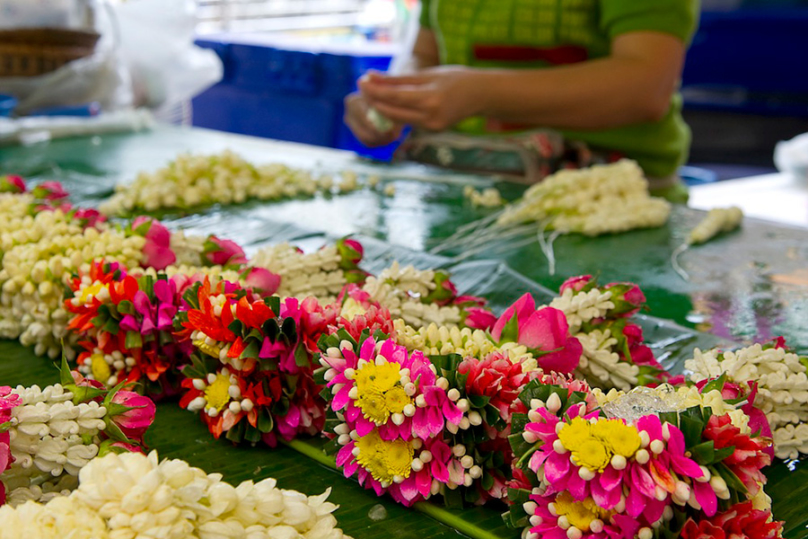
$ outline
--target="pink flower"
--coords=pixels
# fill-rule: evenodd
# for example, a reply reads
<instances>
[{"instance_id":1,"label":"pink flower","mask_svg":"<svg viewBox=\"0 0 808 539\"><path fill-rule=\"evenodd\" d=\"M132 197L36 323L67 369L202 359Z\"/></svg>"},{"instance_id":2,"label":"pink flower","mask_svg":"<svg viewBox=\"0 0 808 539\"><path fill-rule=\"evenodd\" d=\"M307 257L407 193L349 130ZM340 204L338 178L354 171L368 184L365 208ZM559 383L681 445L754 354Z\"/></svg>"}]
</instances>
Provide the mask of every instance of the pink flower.
<instances>
[{"instance_id":1,"label":"pink flower","mask_svg":"<svg viewBox=\"0 0 808 539\"><path fill-rule=\"evenodd\" d=\"M348 262L350 266L355 266L362 260L364 253L364 249L360 242L347 238L338 241L336 245L340 256L343 261Z\"/></svg>"},{"instance_id":2,"label":"pink flower","mask_svg":"<svg viewBox=\"0 0 808 539\"><path fill-rule=\"evenodd\" d=\"M139 216L132 221L131 228L133 232L146 238L147 242L143 249L145 257L144 264L148 267L152 267L157 270L164 269L176 261L176 256L170 246L171 236L167 228L156 220L147 216Z\"/></svg>"},{"instance_id":3,"label":"pink flower","mask_svg":"<svg viewBox=\"0 0 808 539\"><path fill-rule=\"evenodd\" d=\"M546 307L536 310L534 300L529 294L525 294L498 319L491 332L492 337L497 343L516 342L536 351L538 364L544 370L570 374L578 365L582 351L581 343L569 334L569 327L566 317L562 311L551 307Z\"/></svg>"},{"instance_id":4,"label":"pink flower","mask_svg":"<svg viewBox=\"0 0 808 539\"><path fill-rule=\"evenodd\" d=\"M59 205L51 204L40 204L34 206L34 212L51 212L60 211L64 214L71 212L73 207L71 203L67 202L63 202Z\"/></svg>"},{"instance_id":5,"label":"pink flower","mask_svg":"<svg viewBox=\"0 0 808 539\"><path fill-rule=\"evenodd\" d=\"M204 250L204 255L207 261L214 265L222 265L220 266L245 264L247 260L245 253L241 247L235 242L231 240L221 239L211 234L205 243Z\"/></svg>"},{"instance_id":6,"label":"pink flower","mask_svg":"<svg viewBox=\"0 0 808 539\"><path fill-rule=\"evenodd\" d=\"M731 506L728 510L720 512L711 518L699 520L697 524L691 517L685 524L681 534L682 539L724 539L728 537L734 539L775 539L781 536L783 523L772 519L772 512L754 509L752 501L747 501Z\"/></svg>"},{"instance_id":7,"label":"pink flower","mask_svg":"<svg viewBox=\"0 0 808 539\"><path fill-rule=\"evenodd\" d=\"M106 216L94 209L83 208L75 210L73 217L78 220L81 221L84 228L93 227L93 228L107 220Z\"/></svg>"},{"instance_id":8,"label":"pink flower","mask_svg":"<svg viewBox=\"0 0 808 539\"><path fill-rule=\"evenodd\" d=\"M5 176L0 176L0 193L9 193L18 194L26 192L26 186L22 177L15 175L7 175Z\"/></svg>"},{"instance_id":9,"label":"pink flower","mask_svg":"<svg viewBox=\"0 0 808 539\"><path fill-rule=\"evenodd\" d=\"M110 414L112 420L128 438L139 441L149 426L153 423L156 411L156 407L152 400L131 391L121 390L116 393L112 398L111 402L119 406L114 407Z\"/></svg>"},{"instance_id":10,"label":"pink flower","mask_svg":"<svg viewBox=\"0 0 808 539\"><path fill-rule=\"evenodd\" d=\"M512 362L500 353L493 353L481 361L474 358L467 358L457 366L458 373L467 375L466 384L466 394L488 398L488 403L498 410L502 419L509 422L511 415L511 407L517 399L520 392L530 378L527 374L523 373L521 364Z\"/></svg>"},{"instance_id":11,"label":"pink flower","mask_svg":"<svg viewBox=\"0 0 808 539\"><path fill-rule=\"evenodd\" d=\"M487 309L474 307L467 309L467 316L465 322L466 326L473 329L480 329L486 331L491 329L497 321L497 317Z\"/></svg>"},{"instance_id":12,"label":"pink flower","mask_svg":"<svg viewBox=\"0 0 808 539\"><path fill-rule=\"evenodd\" d=\"M590 275L581 275L583 276L572 277L568 279L561 285L560 289L560 293L563 294L567 289L571 289L575 292L579 292L585 288L594 278Z\"/></svg>"},{"instance_id":13,"label":"pink flower","mask_svg":"<svg viewBox=\"0 0 808 539\"><path fill-rule=\"evenodd\" d=\"M264 268L253 267L249 271L245 279L246 285L262 295L272 295L279 289L282 279L281 275L275 274Z\"/></svg>"},{"instance_id":14,"label":"pink flower","mask_svg":"<svg viewBox=\"0 0 808 539\"><path fill-rule=\"evenodd\" d=\"M60 182L54 181L45 181L36 186L32 191L35 198L42 200L53 201L62 199L68 197L68 192L63 187Z\"/></svg>"},{"instance_id":15,"label":"pink flower","mask_svg":"<svg viewBox=\"0 0 808 539\"><path fill-rule=\"evenodd\" d=\"M612 292L612 296L611 300L615 307L611 312L612 314L627 318L637 313L642 307L646 301L644 294L636 284L630 283L609 283L604 289Z\"/></svg>"}]
</instances>

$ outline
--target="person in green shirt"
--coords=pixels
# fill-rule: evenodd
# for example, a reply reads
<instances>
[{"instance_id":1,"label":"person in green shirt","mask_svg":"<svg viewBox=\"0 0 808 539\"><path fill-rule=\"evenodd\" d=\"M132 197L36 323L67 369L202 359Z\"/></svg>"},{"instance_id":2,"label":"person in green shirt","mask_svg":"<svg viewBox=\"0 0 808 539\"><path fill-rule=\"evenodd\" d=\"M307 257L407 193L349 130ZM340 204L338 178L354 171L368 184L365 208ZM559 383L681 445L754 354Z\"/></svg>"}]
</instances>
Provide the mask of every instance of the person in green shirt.
<instances>
[{"instance_id":1,"label":"person in green shirt","mask_svg":"<svg viewBox=\"0 0 808 539\"><path fill-rule=\"evenodd\" d=\"M523 175L533 182L557 169L628 157L640 163L653 188L673 198L685 192L675 171L686 161L691 135L681 116L682 100L678 90L686 49L698 24L699 0L422 0L420 28L406 73L392 76L371 72L358 81L359 91L346 97L346 123L361 142L369 146L385 145L399 138L405 125L414 126L414 133L401 149L408 157L465 168ZM372 116L377 113L391 121L383 127Z\"/></svg>"}]
</instances>

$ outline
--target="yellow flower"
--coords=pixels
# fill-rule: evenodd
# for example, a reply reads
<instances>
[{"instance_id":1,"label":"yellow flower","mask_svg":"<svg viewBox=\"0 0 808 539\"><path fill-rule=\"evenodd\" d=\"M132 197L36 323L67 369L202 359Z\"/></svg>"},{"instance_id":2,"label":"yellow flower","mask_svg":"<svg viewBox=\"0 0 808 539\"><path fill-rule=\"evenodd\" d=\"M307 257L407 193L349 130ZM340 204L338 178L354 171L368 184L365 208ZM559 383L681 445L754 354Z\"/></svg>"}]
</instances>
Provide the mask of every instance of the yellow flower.
<instances>
[{"instance_id":1,"label":"yellow flower","mask_svg":"<svg viewBox=\"0 0 808 539\"><path fill-rule=\"evenodd\" d=\"M569 423L563 426L558 435L561 442L566 449L572 451L576 450L583 443L591 438L591 427L589 422L580 417L576 417Z\"/></svg>"},{"instance_id":2,"label":"yellow flower","mask_svg":"<svg viewBox=\"0 0 808 539\"><path fill-rule=\"evenodd\" d=\"M387 406L384 394L372 388L368 388L361 392L356 402L357 406L362 410L364 417L378 425L385 424L389 417L390 411Z\"/></svg>"},{"instance_id":3,"label":"yellow flower","mask_svg":"<svg viewBox=\"0 0 808 539\"><path fill-rule=\"evenodd\" d=\"M386 465L388 474L395 476L409 477L414 453L414 449L410 443L403 440L396 440L385 444L384 461Z\"/></svg>"},{"instance_id":4,"label":"yellow flower","mask_svg":"<svg viewBox=\"0 0 808 539\"><path fill-rule=\"evenodd\" d=\"M575 463L592 471L598 472L602 472L610 462L611 458L611 454L605 445L599 440L595 438L590 438L578 446L576 450L572 451L572 456Z\"/></svg>"},{"instance_id":5,"label":"yellow flower","mask_svg":"<svg viewBox=\"0 0 808 539\"><path fill-rule=\"evenodd\" d=\"M214 381L214 382L207 386L204 391L206 400L209 408L215 408L217 411L221 411L230 401L230 393L229 395L230 382L229 378L223 375L219 374Z\"/></svg>"},{"instance_id":6,"label":"yellow flower","mask_svg":"<svg viewBox=\"0 0 808 539\"><path fill-rule=\"evenodd\" d=\"M557 495L554 501L555 510L559 516L565 516L570 524L580 530L585 532L589 530L591 522L596 519L607 520L613 512L599 508L591 497L589 497L582 501L575 501L567 490Z\"/></svg>"},{"instance_id":7,"label":"yellow flower","mask_svg":"<svg viewBox=\"0 0 808 539\"><path fill-rule=\"evenodd\" d=\"M641 440L637 430L634 426L627 425L622 421L618 419L601 419L591 429L592 435L602 441L609 449L612 453L628 458L632 457L640 448L641 444Z\"/></svg>"},{"instance_id":8,"label":"yellow flower","mask_svg":"<svg viewBox=\"0 0 808 539\"><path fill-rule=\"evenodd\" d=\"M400 383L400 365L397 363L385 363L379 366L371 362L366 364L358 370L355 377L355 381L357 388L360 393L369 389L374 389L379 392L383 393Z\"/></svg>"},{"instance_id":9,"label":"yellow flower","mask_svg":"<svg viewBox=\"0 0 808 539\"><path fill-rule=\"evenodd\" d=\"M105 384L111 375L110 367L102 354L94 354L91 358L91 370L94 379L103 384Z\"/></svg>"},{"instance_id":10,"label":"yellow flower","mask_svg":"<svg viewBox=\"0 0 808 539\"><path fill-rule=\"evenodd\" d=\"M399 386L395 386L385 393L385 401L390 413L403 413L404 407L407 405L412 403L412 399L408 396L403 387Z\"/></svg>"},{"instance_id":11,"label":"yellow flower","mask_svg":"<svg viewBox=\"0 0 808 539\"><path fill-rule=\"evenodd\" d=\"M86 303L90 295L94 297L98 295L103 288L107 288L101 283L96 283L85 288L84 288L79 299L80 303L82 304Z\"/></svg>"},{"instance_id":12,"label":"yellow flower","mask_svg":"<svg viewBox=\"0 0 808 539\"><path fill-rule=\"evenodd\" d=\"M409 477L411 470L411 464L414 454L414 450L411 444L403 440L387 441L382 440L376 429L369 434L358 439L355 446L359 449L359 454L356 458L358 464L367 470L379 482L392 482L395 476Z\"/></svg>"}]
</instances>

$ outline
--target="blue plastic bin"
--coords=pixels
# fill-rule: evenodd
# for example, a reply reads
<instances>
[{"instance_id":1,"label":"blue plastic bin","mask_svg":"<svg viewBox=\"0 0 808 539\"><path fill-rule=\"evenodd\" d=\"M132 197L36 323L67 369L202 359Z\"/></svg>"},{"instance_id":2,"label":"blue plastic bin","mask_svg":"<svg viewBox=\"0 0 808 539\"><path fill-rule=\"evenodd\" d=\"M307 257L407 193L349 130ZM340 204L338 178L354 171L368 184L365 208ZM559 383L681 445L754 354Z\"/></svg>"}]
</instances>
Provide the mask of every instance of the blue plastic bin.
<instances>
[{"instance_id":1,"label":"blue plastic bin","mask_svg":"<svg viewBox=\"0 0 808 539\"><path fill-rule=\"evenodd\" d=\"M355 90L357 79L369 69L386 70L392 57L388 54L363 54L339 51L337 47L320 46L316 49L301 40L298 48L290 39L275 40L270 36L236 36L222 35L197 40L198 45L215 51L224 63L224 80L194 99L194 125L220 130L357 151L371 158L389 159L395 147L368 150L350 134L343 122L345 96Z\"/></svg>"},{"instance_id":2,"label":"blue plastic bin","mask_svg":"<svg viewBox=\"0 0 808 539\"><path fill-rule=\"evenodd\" d=\"M9 117L16 106L18 102L16 98L10 95L0 94L0 117Z\"/></svg>"}]
</instances>

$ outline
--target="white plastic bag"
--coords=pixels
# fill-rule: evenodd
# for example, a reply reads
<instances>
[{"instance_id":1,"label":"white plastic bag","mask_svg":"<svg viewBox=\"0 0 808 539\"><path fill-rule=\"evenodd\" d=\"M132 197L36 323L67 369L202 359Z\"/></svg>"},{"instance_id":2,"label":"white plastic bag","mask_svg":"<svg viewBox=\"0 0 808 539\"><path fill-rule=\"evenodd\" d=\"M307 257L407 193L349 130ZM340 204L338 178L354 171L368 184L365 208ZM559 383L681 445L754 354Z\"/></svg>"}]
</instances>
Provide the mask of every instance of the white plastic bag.
<instances>
[{"instance_id":1,"label":"white plastic bag","mask_svg":"<svg viewBox=\"0 0 808 539\"><path fill-rule=\"evenodd\" d=\"M86 27L87 20L88 0L0 0L0 29L11 29L29 27L69 28L78 29Z\"/></svg>"},{"instance_id":2,"label":"white plastic bag","mask_svg":"<svg viewBox=\"0 0 808 539\"><path fill-rule=\"evenodd\" d=\"M120 37L120 53L132 76L136 105L148 106L160 114L191 98L220 80L223 75L223 67L220 59L214 52L194 46L195 19L193 2L182 0L137 0L112 6Z\"/></svg>"},{"instance_id":3,"label":"white plastic bag","mask_svg":"<svg viewBox=\"0 0 808 539\"><path fill-rule=\"evenodd\" d=\"M808 133L804 133L788 141L781 141L776 145L774 155L774 161L777 168L782 172L792 174L801 182L808 185Z\"/></svg>"}]
</instances>

